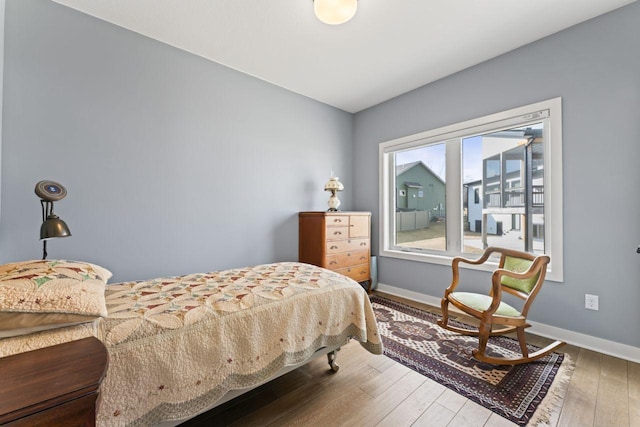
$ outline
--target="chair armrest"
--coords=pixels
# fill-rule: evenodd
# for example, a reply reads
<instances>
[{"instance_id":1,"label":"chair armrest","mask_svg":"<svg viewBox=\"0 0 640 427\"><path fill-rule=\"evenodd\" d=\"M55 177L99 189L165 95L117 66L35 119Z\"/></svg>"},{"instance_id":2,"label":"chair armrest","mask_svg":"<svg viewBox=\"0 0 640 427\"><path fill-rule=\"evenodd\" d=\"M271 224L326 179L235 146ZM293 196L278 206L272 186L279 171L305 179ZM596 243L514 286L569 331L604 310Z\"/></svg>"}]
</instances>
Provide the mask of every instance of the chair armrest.
<instances>
[{"instance_id":1,"label":"chair armrest","mask_svg":"<svg viewBox=\"0 0 640 427\"><path fill-rule=\"evenodd\" d=\"M499 248L495 247L487 247L480 258L474 260L466 258L459 256L455 257L452 262L452 268L454 264L456 269L458 268L457 265L461 262L474 265L479 265L485 263L494 252L501 254L503 253L504 249Z\"/></svg>"},{"instance_id":2,"label":"chair armrest","mask_svg":"<svg viewBox=\"0 0 640 427\"><path fill-rule=\"evenodd\" d=\"M465 258L460 256L453 257L451 268L452 267L453 276L452 281L450 285L445 291L445 298L457 287L459 280L459 263L465 263L475 265L479 265L485 263L492 253L498 251L498 249L494 247L488 247L484 252L480 258L474 260L474 259Z\"/></svg>"}]
</instances>

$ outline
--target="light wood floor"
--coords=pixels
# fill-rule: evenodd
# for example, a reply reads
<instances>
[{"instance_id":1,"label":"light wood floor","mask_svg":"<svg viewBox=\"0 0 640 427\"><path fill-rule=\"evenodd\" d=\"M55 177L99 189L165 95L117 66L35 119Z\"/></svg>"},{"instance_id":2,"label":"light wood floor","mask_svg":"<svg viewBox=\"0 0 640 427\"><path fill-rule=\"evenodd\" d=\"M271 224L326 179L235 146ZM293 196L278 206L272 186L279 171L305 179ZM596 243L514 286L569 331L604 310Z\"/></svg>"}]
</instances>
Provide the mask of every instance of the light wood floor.
<instances>
[{"instance_id":1,"label":"light wood floor","mask_svg":"<svg viewBox=\"0 0 640 427\"><path fill-rule=\"evenodd\" d=\"M447 426L456 427L477 426L498 427L516 425L468 399L384 356L372 355L353 340L339 352L337 360L341 370L337 373L330 372L325 358L320 358L255 390L186 423L190 426L348 426ZM560 412L552 425L567 427L601 426L606 427L640 427L640 364L630 362L567 344L560 349L575 361L575 367ZM530 336L530 343L543 346L549 342L543 338ZM436 309L417 303L410 303L418 307Z\"/></svg>"}]
</instances>

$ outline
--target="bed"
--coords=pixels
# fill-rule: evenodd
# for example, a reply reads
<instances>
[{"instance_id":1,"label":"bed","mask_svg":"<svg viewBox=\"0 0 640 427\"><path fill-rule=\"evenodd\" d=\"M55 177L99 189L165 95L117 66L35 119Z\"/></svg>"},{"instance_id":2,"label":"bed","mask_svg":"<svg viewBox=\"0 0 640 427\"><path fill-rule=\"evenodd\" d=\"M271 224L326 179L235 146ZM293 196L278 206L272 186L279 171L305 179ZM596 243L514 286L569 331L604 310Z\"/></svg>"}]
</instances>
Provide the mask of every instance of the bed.
<instances>
[{"instance_id":1,"label":"bed","mask_svg":"<svg viewBox=\"0 0 640 427\"><path fill-rule=\"evenodd\" d=\"M332 368L336 370L334 351L354 338L370 353L382 354L382 346L372 308L365 291L358 283L340 274L307 264L284 262L206 273L105 285L111 273L95 264L64 261L30 261L0 267L0 357L87 337L95 336L105 344L109 354L109 366L102 387L97 426L110 426L172 424L190 418L320 355L327 354ZM25 316L62 316L53 320L27 322L22 319L13 328L16 334L10 334L6 318ZM65 292L52 292L56 280L63 282L59 287Z\"/></svg>"}]
</instances>

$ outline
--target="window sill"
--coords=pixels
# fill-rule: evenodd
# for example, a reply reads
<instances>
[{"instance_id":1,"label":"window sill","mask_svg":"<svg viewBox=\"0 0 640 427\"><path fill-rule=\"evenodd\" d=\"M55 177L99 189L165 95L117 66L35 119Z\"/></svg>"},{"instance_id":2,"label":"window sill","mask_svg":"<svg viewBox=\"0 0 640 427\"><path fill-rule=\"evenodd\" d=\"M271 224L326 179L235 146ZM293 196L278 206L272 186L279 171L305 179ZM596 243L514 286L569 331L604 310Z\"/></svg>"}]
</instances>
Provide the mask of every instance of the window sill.
<instances>
[{"instance_id":1,"label":"window sill","mask_svg":"<svg viewBox=\"0 0 640 427\"><path fill-rule=\"evenodd\" d=\"M379 257L385 257L413 261L446 266L450 267L454 257L459 255L440 255L429 253L419 253L392 249L386 249L379 252ZM481 265L475 265L463 263L458 264L460 268L474 270L492 272L497 268L497 263L488 261ZM561 274L554 274L553 265L549 264L545 281L563 283L563 278ZM466 258L474 259L478 257L471 254L460 255Z\"/></svg>"}]
</instances>

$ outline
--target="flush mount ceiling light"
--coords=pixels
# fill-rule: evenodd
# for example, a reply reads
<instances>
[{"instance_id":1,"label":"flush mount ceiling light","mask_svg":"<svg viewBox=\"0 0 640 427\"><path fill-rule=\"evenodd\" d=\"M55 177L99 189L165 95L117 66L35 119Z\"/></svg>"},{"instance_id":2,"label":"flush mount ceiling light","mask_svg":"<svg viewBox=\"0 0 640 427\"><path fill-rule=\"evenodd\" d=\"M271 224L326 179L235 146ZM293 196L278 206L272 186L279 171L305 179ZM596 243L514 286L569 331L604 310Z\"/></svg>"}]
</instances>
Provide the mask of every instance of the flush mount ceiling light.
<instances>
[{"instance_id":1,"label":"flush mount ceiling light","mask_svg":"<svg viewBox=\"0 0 640 427\"><path fill-rule=\"evenodd\" d=\"M357 0L314 0L314 13L319 20L330 25L337 25L345 23L353 18L357 10Z\"/></svg>"}]
</instances>

